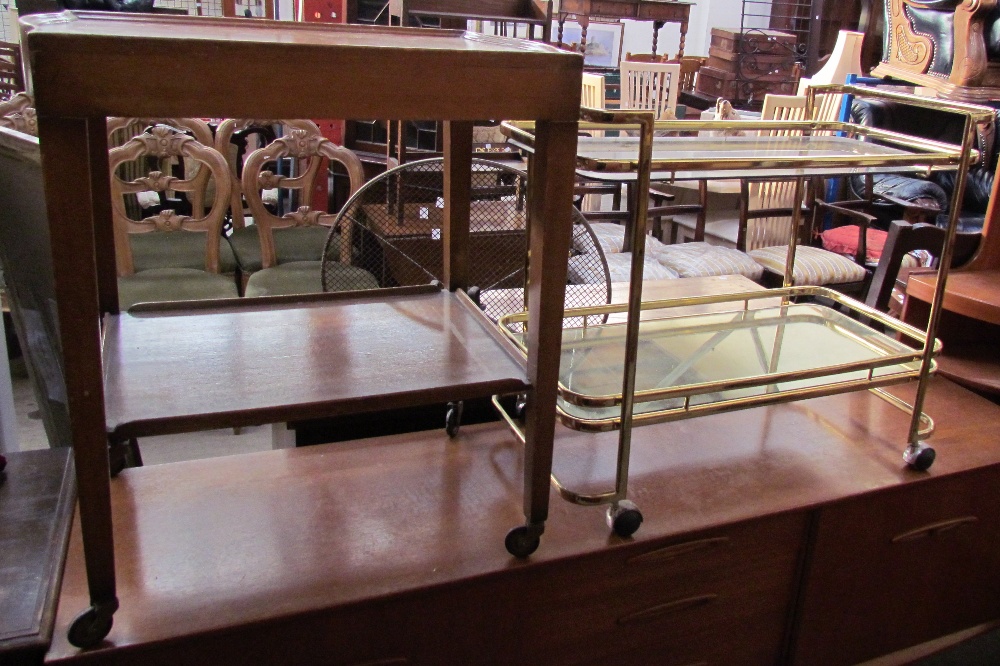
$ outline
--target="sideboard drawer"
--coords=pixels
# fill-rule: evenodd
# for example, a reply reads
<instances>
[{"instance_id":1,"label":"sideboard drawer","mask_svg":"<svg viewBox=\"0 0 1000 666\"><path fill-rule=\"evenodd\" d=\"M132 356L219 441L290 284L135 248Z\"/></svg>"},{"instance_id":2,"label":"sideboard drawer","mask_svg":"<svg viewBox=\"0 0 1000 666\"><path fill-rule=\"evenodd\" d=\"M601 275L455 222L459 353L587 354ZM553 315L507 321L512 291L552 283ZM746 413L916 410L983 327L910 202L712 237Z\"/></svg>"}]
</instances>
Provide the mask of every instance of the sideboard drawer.
<instances>
[{"instance_id":1,"label":"sideboard drawer","mask_svg":"<svg viewBox=\"0 0 1000 666\"><path fill-rule=\"evenodd\" d=\"M521 663L572 664L594 663L682 665L698 663L735 664L772 664L777 661L790 608L796 570L805 537L806 515L799 513L773 517L710 532L615 549L551 571L542 570L526 578L523 587L526 600L517 631L524 648Z\"/></svg>"},{"instance_id":2,"label":"sideboard drawer","mask_svg":"<svg viewBox=\"0 0 1000 666\"><path fill-rule=\"evenodd\" d=\"M814 550L805 578L805 589L794 651L795 664L851 664L916 644L1000 617L1000 469L994 467L920 482L821 509Z\"/></svg>"}]
</instances>

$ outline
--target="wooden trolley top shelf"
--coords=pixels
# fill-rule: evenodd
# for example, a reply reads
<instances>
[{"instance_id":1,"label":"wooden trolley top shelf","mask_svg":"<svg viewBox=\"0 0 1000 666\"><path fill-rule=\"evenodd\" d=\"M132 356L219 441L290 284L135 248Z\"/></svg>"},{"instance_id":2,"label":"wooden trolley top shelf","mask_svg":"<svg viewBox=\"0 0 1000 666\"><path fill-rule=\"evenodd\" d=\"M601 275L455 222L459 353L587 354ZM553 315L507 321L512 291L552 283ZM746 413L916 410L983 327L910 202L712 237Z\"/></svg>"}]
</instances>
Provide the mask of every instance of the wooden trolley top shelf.
<instances>
[{"instance_id":1,"label":"wooden trolley top shelf","mask_svg":"<svg viewBox=\"0 0 1000 666\"><path fill-rule=\"evenodd\" d=\"M580 56L538 43L461 31L306 24L273 21L154 15L67 12L29 16L21 21L26 26L38 115L90 116L103 115L167 117L193 115L213 117L375 117L452 120L474 120L486 118L534 118L573 121L578 115ZM292 62L309 77L275 76L276 62ZM157 76L136 76L136 71L155 71ZM46 85L56 79L68 85ZM198 82L196 95L192 90L192 82Z\"/></svg>"},{"instance_id":2,"label":"wooden trolley top shelf","mask_svg":"<svg viewBox=\"0 0 1000 666\"><path fill-rule=\"evenodd\" d=\"M470 398L526 389L525 368L505 349L499 335L463 296L444 291L409 295L318 301L248 308L243 302L227 307L141 312L107 317L103 339L107 432L126 437L285 421Z\"/></svg>"}]
</instances>

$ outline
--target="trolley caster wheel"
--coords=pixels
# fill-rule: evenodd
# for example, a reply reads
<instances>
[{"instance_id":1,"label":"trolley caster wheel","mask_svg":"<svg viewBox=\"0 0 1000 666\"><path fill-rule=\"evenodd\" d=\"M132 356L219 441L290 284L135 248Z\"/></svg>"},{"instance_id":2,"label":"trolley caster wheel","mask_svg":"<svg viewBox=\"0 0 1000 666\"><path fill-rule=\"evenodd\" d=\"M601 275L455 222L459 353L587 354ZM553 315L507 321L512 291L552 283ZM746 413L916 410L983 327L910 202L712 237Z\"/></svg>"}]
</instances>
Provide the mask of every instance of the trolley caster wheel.
<instances>
[{"instance_id":1,"label":"trolley caster wheel","mask_svg":"<svg viewBox=\"0 0 1000 666\"><path fill-rule=\"evenodd\" d=\"M525 418L527 406L527 397L524 395L519 395L515 404L514 415L517 420L523 422Z\"/></svg>"},{"instance_id":2,"label":"trolley caster wheel","mask_svg":"<svg viewBox=\"0 0 1000 666\"><path fill-rule=\"evenodd\" d=\"M460 427L464 404L462 401L448 403L448 409L446 415L446 420L445 429L448 436L453 438L457 436Z\"/></svg>"},{"instance_id":3,"label":"trolley caster wheel","mask_svg":"<svg viewBox=\"0 0 1000 666\"><path fill-rule=\"evenodd\" d=\"M526 526L519 526L509 531L505 539L505 546L509 553L519 558L526 558L532 554L540 545L540 536L532 534Z\"/></svg>"},{"instance_id":4,"label":"trolley caster wheel","mask_svg":"<svg viewBox=\"0 0 1000 666\"><path fill-rule=\"evenodd\" d=\"M627 500L622 501L612 505L608 508L607 515L607 520L608 524L617 535L626 538L632 536L639 528L643 520L643 517L636 504Z\"/></svg>"},{"instance_id":5,"label":"trolley caster wheel","mask_svg":"<svg viewBox=\"0 0 1000 666\"><path fill-rule=\"evenodd\" d=\"M931 467L936 457L936 453L934 449L919 441L917 444L912 444L907 447L903 454L903 458L908 466L918 471L925 471Z\"/></svg>"},{"instance_id":6,"label":"trolley caster wheel","mask_svg":"<svg viewBox=\"0 0 1000 666\"><path fill-rule=\"evenodd\" d=\"M102 612L95 606L91 606L78 615L72 622L68 631L68 640L73 646L81 648L89 648L97 645L107 636L113 626L113 612Z\"/></svg>"}]
</instances>

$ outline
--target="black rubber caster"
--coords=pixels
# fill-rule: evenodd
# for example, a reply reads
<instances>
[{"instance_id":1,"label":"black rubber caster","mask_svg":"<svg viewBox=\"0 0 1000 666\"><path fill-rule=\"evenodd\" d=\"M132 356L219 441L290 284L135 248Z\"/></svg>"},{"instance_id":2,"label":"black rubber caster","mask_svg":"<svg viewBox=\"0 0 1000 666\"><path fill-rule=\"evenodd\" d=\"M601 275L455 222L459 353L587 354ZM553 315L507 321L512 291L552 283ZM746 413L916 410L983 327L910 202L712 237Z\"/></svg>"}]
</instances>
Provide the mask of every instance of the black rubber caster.
<instances>
[{"instance_id":1,"label":"black rubber caster","mask_svg":"<svg viewBox=\"0 0 1000 666\"><path fill-rule=\"evenodd\" d=\"M109 634L113 624L113 612L102 612L96 606L91 606L76 617L71 624L68 633L68 640L73 646L81 648L89 648L97 645Z\"/></svg>"},{"instance_id":2,"label":"black rubber caster","mask_svg":"<svg viewBox=\"0 0 1000 666\"><path fill-rule=\"evenodd\" d=\"M540 536L532 534L526 526L519 526L509 531L505 539L505 546L509 553L514 556L520 558L525 558L531 555L540 546Z\"/></svg>"},{"instance_id":3,"label":"black rubber caster","mask_svg":"<svg viewBox=\"0 0 1000 666\"><path fill-rule=\"evenodd\" d=\"M457 436L460 427L464 405L462 401L448 403L448 409L446 415L446 420L445 429L449 437L453 437Z\"/></svg>"},{"instance_id":4,"label":"black rubber caster","mask_svg":"<svg viewBox=\"0 0 1000 666\"><path fill-rule=\"evenodd\" d=\"M613 504L608 508L607 515L607 520L608 524L618 536L625 537L630 537L638 530L643 521L643 517L637 506L632 502L628 500L623 500L615 504Z\"/></svg>"},{"instance_id":5,"label":"black rubber caster","mask_svg":"<svg viewBox=\"0 0 1000 666\"><path fill-rule=\"evenodd\" d=\"M523 394L518 396L515 404L514 415L516 419L522 422L525 420L527 405L527 397Z\"/></svg>"},{"instance_id":6,"label":"black rubber caster","mask_svg":"<svg viewBox=\"0 0 1000 666\"><path fill-rule=\"evenodd\" d=\"M936 457L936 453L934 449L921 442L909 445L905 450L902 457L909 467L918 471L925 471L931 467Z\"/></svg>"}]
</instances>

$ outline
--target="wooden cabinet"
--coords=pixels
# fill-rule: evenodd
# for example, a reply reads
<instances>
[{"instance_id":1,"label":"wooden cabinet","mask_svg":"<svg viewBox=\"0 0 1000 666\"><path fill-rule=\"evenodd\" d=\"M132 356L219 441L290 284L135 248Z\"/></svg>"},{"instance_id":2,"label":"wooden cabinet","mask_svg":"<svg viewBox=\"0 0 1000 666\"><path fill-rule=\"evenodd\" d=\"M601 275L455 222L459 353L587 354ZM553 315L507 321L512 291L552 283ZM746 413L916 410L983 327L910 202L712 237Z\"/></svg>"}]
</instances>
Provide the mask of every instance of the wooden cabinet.
<instances>
[{"instance_id":1,"label":"wooden cabinet","mask_svg":"<svg viewBox=\"0 0 1000 666\"><path fill-rule=\"evenodd\" d=\"M107 440L130 430L147 434L270 422L488 396L516 384L528 391L524 510L529 517L522 544L536 543L547 515L557 371L567 260L582 57L536 43L460 32L150 15L64 12L24 18L38 116L58 306L88 571L91 606L70 629L75 645L93 645L107 634L118 605ZM425 118L445 121L444 285L398 291L215 303L209 307L134 315L118 311L106 136L107 116L278 118L341 117ZM530 309L534 350L525 367L516 362L463 290L467 280L472 121L482 118L534 118L545 133L548 151L534 158L528 188ZM133 364L114 352L115 342L153 321L164 327L151 338L139 336ZM276 309L302 348L292 355L276 340L274 327L254 325ZM104 389L106 371L115 386L142 386L141 374L150 372L156 395L146 400ZM487 365L468 343L473 337L487 343L487 354L506 365L505 377L483 377ZM401 371L391 361L401 353L420 356L439 373ZM378 335L349 335L344 327L384 316ZM294 61L309 77L276 76L273 62ZM418 350L398 327L408 322L430 336ZM192 374L170 372L200 354L206 363ZM170 76L134 77L145 66ZM162 354L149 353L148 344L165 344Z\"/></svg>"},{"instance_id":2,"label":"wooden cabinet","mask_svg":"<svg viewBox=\"0 0 1000 666\"><path fill-rule=\"evenodd\" d=\"M1000 618L1000 470L994 467L877 493L820 509L811 560L807 567L793 663L815 665L852 664Z\"/></svg>"}]
</instances>

